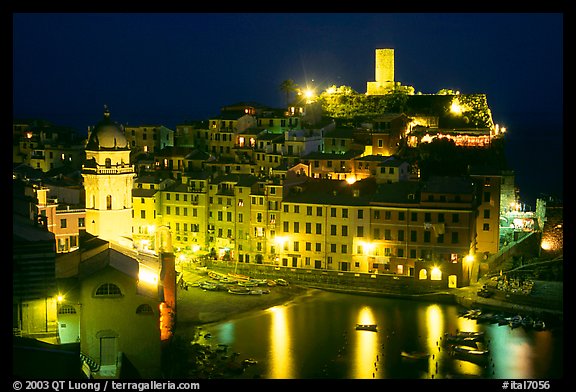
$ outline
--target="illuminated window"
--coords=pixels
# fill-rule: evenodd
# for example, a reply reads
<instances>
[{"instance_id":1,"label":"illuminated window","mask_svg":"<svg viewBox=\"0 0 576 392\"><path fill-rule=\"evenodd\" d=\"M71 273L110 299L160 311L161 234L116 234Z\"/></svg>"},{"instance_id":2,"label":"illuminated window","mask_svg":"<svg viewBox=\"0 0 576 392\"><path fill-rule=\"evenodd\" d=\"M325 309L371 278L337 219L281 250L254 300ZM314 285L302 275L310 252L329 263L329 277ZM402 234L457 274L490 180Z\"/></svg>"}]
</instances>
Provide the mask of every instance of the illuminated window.
<instances>
[{"instance_id":1,"label":"illuminated window","mask_svg":"<svg viewBox=\"0 0 576 392\"><path fill-rule=\"evenodd\" d=\"M435 267L433 268L432 268L430 276L431 280L441 280L442 278L442 274L439 268Z\"/></svg>"}]
</instances>

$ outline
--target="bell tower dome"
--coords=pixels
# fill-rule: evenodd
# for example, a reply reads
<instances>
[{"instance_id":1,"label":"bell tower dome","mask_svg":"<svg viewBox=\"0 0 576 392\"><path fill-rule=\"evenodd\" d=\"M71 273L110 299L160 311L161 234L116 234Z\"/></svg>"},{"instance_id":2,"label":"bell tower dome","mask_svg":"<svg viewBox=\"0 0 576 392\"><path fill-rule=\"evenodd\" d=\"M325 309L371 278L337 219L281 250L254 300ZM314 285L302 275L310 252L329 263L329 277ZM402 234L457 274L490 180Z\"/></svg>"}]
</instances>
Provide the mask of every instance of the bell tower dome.
<instances>
[{"instance_id":1,"label":"bell tower dome","mask_svg":"<svg viewBox=\"0 0 576 392\"><path fill-rule=\"evenodd\" d=\"M113 242L122 242L132 238L132 191L135 174L134 166L130 164L130 146L124 134L122 127L110 119L110 113L106 105L103 118L91 131L85 148L86 158L82 168L82 173L86 197L86 228L87 232Z\"/></svg>"}]
</instances>

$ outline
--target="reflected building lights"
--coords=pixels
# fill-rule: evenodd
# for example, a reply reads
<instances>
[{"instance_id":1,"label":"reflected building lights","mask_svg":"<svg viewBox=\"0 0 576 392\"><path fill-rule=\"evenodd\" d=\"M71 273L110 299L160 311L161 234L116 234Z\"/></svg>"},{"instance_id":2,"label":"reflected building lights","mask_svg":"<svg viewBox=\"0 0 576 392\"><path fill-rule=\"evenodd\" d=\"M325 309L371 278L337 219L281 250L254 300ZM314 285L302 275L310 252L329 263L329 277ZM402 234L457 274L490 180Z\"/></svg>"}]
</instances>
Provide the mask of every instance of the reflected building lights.
<instances>
[{"instance_id":1,"label":"reflected building lights","mask_svg":"<svg viewBox=\"0 0 576 392\"><path fill-rule=\"evenodd\" d=\"M285 306L276 306L269 309L271 314L270 333L270 378L279 379L288 379L295 377L294 370L292 346L290 331L287 321L287 310Z\"/></svg>"},{"instance_id":2,"label":"reflected building lights","mask_svg":"<svg viewBox=\"0 0 576 392\"><path fill-rule=\"evenodd\" d=\"M380 344L379 339L380 334L372 331L355 331L355 336L357 340L355 346L354 361L353 361L351 378L358 379L369 379L376 378L378 374L378 364L377 362L378 348ZM365 306L358 311L357 324L377 324L372 308Z\"/></svg>"},{"instance_id":3,"label":"reflected building lights","mask_svg":"<svg viewBox=\"0 0 576 392\"><path fill-rule=\"evenodd\" d=\"M455 360L455 363L461 373L464 374L474 376L480 376L483 370L481 366L473 362L464 360ZM476 320L463 317L459 317L457 323L457 331L470 331L474 332L479 331L479 327Z\"/></svg>"},{"instance_id":4,"label":"reflected building lights","mask_svg":"<svg viewBox=\"0 0 576 392\"><path fill-rule=\"evenodd\" d=\"M437 364L439 361L440 351L439 349L442 337L444 333L444 319L441 307L435 304L426 307L427 344L429 353L430 353L428 370L430 375L435 375L437 372Z\"/></svg>"}]
</instances>

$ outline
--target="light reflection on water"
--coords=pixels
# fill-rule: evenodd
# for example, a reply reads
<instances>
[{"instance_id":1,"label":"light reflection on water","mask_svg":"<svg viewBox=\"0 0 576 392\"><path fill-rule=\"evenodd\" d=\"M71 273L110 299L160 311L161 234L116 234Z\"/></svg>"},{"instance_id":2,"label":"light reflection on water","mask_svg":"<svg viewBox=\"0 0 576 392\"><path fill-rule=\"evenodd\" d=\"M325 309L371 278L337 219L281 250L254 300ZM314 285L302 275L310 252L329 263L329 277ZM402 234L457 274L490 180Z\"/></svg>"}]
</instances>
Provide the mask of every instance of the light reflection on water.
<instances>
[{"instance_id":1,"label":"light reflection on water","mask_svg":"<svg viewBox=\"0 0 576 392\"><path fill-rule=\"evenodd\" d=\"M354 351L354 360L352 363L350 378L358 379L375 378L377 371L377 359L379 343L378 338L379 334L372 331L358 331L352 336L356 339L353 341ZM363 306L358 312L356 324L377 324L372 308L368 306Z\"/></svg>"},{"instance_id":2,"label":"light reflection on water","mask_svg":"<svg viewBox=\"0 0 576 392\"><path fill-rule=\"evenodd\" d=\"M254 373L263 378L289 379L302 378L364 379L381 378L503 378L518 379L562 377L562 351L563 337L548 331L525 331L522 327L513 329L495 324L479 324L475 321L458 316L458 306L385 298L367 297L323 292L308 300L274 307L263 311L251 313L243 317L207 327L213 335L212 344L222 343L229 345L231 350L258 360L258 365L251 368L253 372L239 377L252 377ZM486 331L486 345L490 351L487 363L477 363L450 356L442 343L445 334L457 331ZM400 351L424 351L430 354L427 360L405 361ZM378 331L355 331L355 324L378 324Z\"/></svg>"},{"instance_id":3,"label":"light reflection on water","mask_svg":"<svg viewBox=\"0 0 576 392\"><path fill-rule=\"evenodd\" d=\"M287 318L287 308L283 306L277 306L267 309L271 315L270 330L270 346L269 355L271 359L269 372L270 378L291 379L295 377L293 361L294 357L292 347L292 335L289 328Z\"/></svg>"},{"instance_id":4,"label":"light reflection on water","mask_svg":"<svg viewBox=\"0 0 576 392\"><path fill-rule=\"evenodd\" d=\"M442 337L445 329L443 313L439 305L433 304L428 306L425 308L426 320L425 324L427 331L427 351L431 354L428 360L428 371L431 377L435 377L438 372L440 349L439 351L441 337Z\"/></svg>"}]
</instances>

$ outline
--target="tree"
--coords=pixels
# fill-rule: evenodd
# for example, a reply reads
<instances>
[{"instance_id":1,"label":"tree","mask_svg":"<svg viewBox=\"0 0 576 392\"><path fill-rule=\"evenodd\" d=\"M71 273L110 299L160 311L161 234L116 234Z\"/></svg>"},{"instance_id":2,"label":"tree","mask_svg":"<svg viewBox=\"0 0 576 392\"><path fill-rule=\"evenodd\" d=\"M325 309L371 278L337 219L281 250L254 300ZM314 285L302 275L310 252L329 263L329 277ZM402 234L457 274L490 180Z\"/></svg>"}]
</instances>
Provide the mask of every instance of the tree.
<instances>
[{"instance_id":1,"label":"tree","mask_svg":"<svg viewBox=\"0 0 576 392\"><path fill-rule=\"evenodd\" d=\"M280 86L280 90L284 93L286 94L286 105L287 107L290 102L290 98L291 94L295 92L298 88L298 85L291 79L287 79L282 82Z\"/></svg>"}]
</instances>

